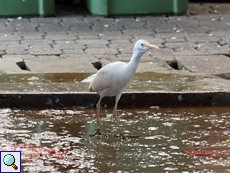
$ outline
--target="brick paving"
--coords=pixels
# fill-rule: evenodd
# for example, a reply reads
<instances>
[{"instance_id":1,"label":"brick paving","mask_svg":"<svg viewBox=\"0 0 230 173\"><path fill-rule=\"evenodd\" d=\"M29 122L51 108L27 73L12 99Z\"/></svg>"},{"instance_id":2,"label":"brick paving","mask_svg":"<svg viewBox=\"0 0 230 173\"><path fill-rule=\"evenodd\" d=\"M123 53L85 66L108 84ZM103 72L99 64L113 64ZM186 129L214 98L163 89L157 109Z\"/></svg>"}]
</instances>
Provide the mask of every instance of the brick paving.
<instances>
[{"instance_id":1,"label":"brick paving","mask_svg":"<svg viewBox=\"0 0 230 173\"><path fill-rule=\"evenodd\" d=\"M57 14L55 17L39 18L12 18L0 19L0 55L2 59L9 60L10 55L26 60L29 56L29 59L37 59L41 60L52 59L87 59L97 59L107 63L118 60L127 61L131 56L134 43L139 39L145 39L154 44L160 47L160 51L151 51L143 56L143 60L149 59L149 57L162 59L172 60L177 56L197 56L220 55L229 56L230 52L229 45L230 33L229 29L230 25L230 17L228 13L230 8L230 4L190 3L187 14L180 16L170 16L118 17L111 18L97 17L91 15L77 4L62 9L59 5L57 8Z\"/></svg>"}]
</instances>

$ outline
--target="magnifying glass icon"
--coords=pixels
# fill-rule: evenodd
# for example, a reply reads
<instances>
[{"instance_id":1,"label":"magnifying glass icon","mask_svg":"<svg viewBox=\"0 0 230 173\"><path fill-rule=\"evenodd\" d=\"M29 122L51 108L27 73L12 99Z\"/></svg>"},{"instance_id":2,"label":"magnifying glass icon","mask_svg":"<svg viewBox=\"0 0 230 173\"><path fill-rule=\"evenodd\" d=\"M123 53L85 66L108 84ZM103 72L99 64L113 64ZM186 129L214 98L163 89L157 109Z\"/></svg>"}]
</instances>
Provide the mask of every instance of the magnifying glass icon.
<instances>
[{"instance_id":1,"label":"magnifying glass icon","mask_svg":"<svg viewBox=\"0 0 230 173\"><path fill-rule=\"evenodd\" d=\"M12 166L16 171L18 168L15 164L15 159L13 155L9 154L8 154L4 156L3 160L4 164L8 166Z\"/></svg>"}]
</instances>

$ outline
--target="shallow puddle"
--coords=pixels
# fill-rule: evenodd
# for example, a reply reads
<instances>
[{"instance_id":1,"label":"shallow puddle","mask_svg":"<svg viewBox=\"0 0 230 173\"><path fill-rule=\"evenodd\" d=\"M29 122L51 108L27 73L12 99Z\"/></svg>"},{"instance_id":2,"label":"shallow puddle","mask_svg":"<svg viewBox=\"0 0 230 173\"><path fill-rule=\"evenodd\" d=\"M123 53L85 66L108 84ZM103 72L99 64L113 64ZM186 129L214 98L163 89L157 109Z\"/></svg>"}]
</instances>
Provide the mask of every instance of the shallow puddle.
<instances>
[{"instance_id":1,"label":"shallow puddle","mask_svg":"<svg viewBox=\"0 0 230 173\"><path fill-rule=\"evenodd\" d=\"M35 153L29 147L25 148L15 148L25 154L22 161L22 172L127 172L165 172L169 171L178 172L194 172L198 171L209 172L215 171L222 172L228 172L230 164L230 154L227 154L222 157L200 157L186 154L184 150L191 151L191 147L198 152L206 153L216 150L229 151L230 147L226 144L217 146L213 145L230 139L230 119L229 115L230 109L225 107L220 108L214 107L184 108L164 108L152 107L154 108L130 109L120 109L118 112L120 123L126 135L138 135L141 137L133 141L122 141L118 138L112 137L107 138L103 137L89 137L90 134L94 133L96 126L96 115L94 109L81 109L77 108L58 110L29 110L7 109L0 109L0 113L1 117L0 122L0 151L13 150L15 145L23 143L45 147L50 150L55 150L64 153L62 158L53 157L52 154L34 157L29 153ZM102 132L120 134L111 110L103 108L101 111L100 128Z\"/></svg>"},{"instance_id":2,"label":"shallow puddle","mask_svg":"<svg viewBox=\"0 0 230 173\"><path fill-rule=\"evenodd\" d=\"M88 92L89 83L85 83L81 81L93 74L85 73L49 73L41 74L37 73L15 74L10 74L0 73L0 82L1 86L0 91L7 92L20 92L24 93L39 92ZM196 85L198 85L201 77L197 76L189 76L177 74L158 73L148 72L142 73L136 73L131 83L125 90L126 92L139 91L145 92L150 91L172 91L176 92L187 91L193 91L197 89Z\"/></svg>"}]
</instances>

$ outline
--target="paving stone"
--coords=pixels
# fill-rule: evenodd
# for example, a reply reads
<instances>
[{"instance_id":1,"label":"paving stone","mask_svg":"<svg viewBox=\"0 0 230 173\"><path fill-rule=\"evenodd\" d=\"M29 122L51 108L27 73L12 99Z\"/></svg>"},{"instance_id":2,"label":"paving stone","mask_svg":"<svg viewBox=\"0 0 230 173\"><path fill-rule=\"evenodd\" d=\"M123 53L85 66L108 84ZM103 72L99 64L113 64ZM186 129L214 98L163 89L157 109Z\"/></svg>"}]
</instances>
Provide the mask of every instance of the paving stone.
<instances>
[{"instance_id":1,"label":"paving stone","mask_svg":"<svg viewBox=\"0 0 230 173\"><path fill-rule=\"evenodd\" d=\"M16 56L12 57L8 56L6 59L6 57L0 58L0 72L3 72L9 74L16 74L23 73L27 73L30 71L22 70L17 64L17 63L22 61L23 60L19 57L14 57Z\"/></svg>"},{"instance_id":2,"label":"paving stone","mask_svg":"<svg viewBox=\"0 0 230 173\"><path fill-rule=\"evenodd\" d=\"M210 23L210 22L205 23L201 22L200 23L201 27L205 28L211 32L214 31L218 30L221 31L228 31L229 29L229 25L225 23L215 22Z\"/></svg>"},{"instance_id":3,"label":"paving stone","mask_svg":"<svg viewBox=\"0 0 230 173\"><path fill-rule=\"evenodd\" d=\"M181 69L185 69L195 73L200 73L215 74L226 73L230 73L230 65L229 67L230 60L228 57L221 55L211 55L209 56L180 56L175 58L178 64L178 68Z\"/></svg>"},{"instance_id":4,"label":"paving stone","mask_svg":"<svg viewBox=\"0 0 230 173\"><path fill-rule=\"evenodd\" d=\"M131 40L133 37L132 36L123 34L119 31L115 31L113 32L100 32L99 35L100 38L108 40L123 40L121 39L126 40Z\"/></svg>"},{"instance_id":5,"label":"paving stone","mask_svg":"<svg viewBox=\"0 0 230 173\"><path fill-rule=\"evenodd\" d=\"M153 36L150 36L146 35L148 36L144 35L137 35L139 36L134 36L134 39L133 37L132 41L134 44L137 40L142 39L148 41L150 43L155 44L160 43L164 43L165 41L165 40L161 38L157 38Z\"/></svg>"},{"instance_id":6,"label":"paving stone","mask_svg":"<svg viewBox=\"0 0 230 173\"><path fill-rule=\"evenodd\" d=\"M136 73L151 72L164 72L168 70L172 71L172 69L168 66L167 66L162 62L140 62L136 71Z\"/></svg>"},{"instance_id":7,"label":"paving stone","mask_svg":"<svg viewBox=\"0 0 230 173\"><path fill-rule=\"evenodd\" d=\"M157 28L160 28L160 26L165 25L167 27L173 26L169 24L168 25L166 21L169 19L165 19L167 20L157 21L158 22L155 21L147 20L145 25L144 28L146 29L153 30ZM175 28L176 25L173 24Z\"/></svg>"},{"instance_id":8,"label":"paving stone","mask_svg":"<svg viewBox=\"0 0 230 173\"><path fill-rule=\"evenodd\" d=\"M119 53L122 54L132 54L133 52L133 48L132 50L129 46L128 48L118 48Z\"/></svg>"},{"instance_id":9,"label":"paving stone","mask_svg":"<svg viewBox=\"0 0 230 173\"><path fill-rule=\"evenodd\" d=\"M71 58L73 59L59 59L58 61L55 59L46 59L30 60L26 60L26 63L31 72L36 73L93 73L97 72L97 69L93 67L94 66L90 63L98 60L95 58L87 58L89 59L79 58L77 60L73 58Z\"/></svg>"},{"instance_id":10,"label":"paving stone","mask_svg":"<svg viewBox=\"0 0 230 173\"><path fill-rule=\"evenodd\" d=\"M176 25L172 26L173 25L165 25L167 26L163 25L159 25L155 27L154 30L156 33L168 33L177 32L178 30Z\"/></svg>"},{"instance_id":11,"label":"paving stone","mask_svg":"<svg viewBox=\"0 0 230 173\"><path fill-rule=\"evenodd\" d=\"M153 17L151 16L145 16L141 17L137 17L139 18L146 21L146 23L153 23L166 22L168 19L168 17L164 16Z\"/></svg>"},{"instance_id":12,"label":"paving stone","mask_svg":"<svg viewBox=\"0 0 230 173\"><path fill-rule=\"evenodd\" d=\"M109 41L102 39L79 39L81 40L76 40L76 43L86 45L92 44L99 45L105 45L109 44Z\"/></svg>"},{"instance_id":13,"label":"paving stone","mask_svg":"<svg viewBox=\"0 0 230 173\"><path fill-rule=\"evenodd\" d=\"M155 32L151 29L152 30L146 29L125 29L121 31L123 32L122 33L125 35L130 35L134 37L134 36L139 35L144 35L142 34L146 35L150 35L154 36Z\"/></svg>"},{"instance_id":14,"label":"paving stone","mask_svg":"<svg viewBox=\"0 0 230 173\"><path fill-rule=\"evenodd\" d=\"M92 40L97 39L101 38L100 37L99 34L101 33L97 32L92 33L91 31L90 35L88 32L80 32L82 33L78 33L77 36L79 39L94 39Z\"/></svg>"},{"instance_id":15,"label":"paving stone","mask_svg":"<svg viewBox=\"0 0 230 173\"><path fill-rule=\"evenodd\" d=\"M77 35L75 34L67 34L66 32L60 31L61 32L57 31L53 31L55 32L47 32L47 34L45 36L46 39L55 40L53 41L64 40L68 40L66 41L71 40L75 40L77 39Z\"/></svg>"},{"instance_id":16,"label":"paving stone","mask_svg":"<svg viewBox=\"0 0 230 173\"><path fill-rule=\"evenodd\" d=\"M74 41L55 41L55 46L61 50L69 50L80 49L82 50L87 48L84 46L85 45L75 43Z\"/></svg>"},{"instance_id":17,"label":"paving stone","mask_svg":"<svg viewBox=\"0 0 230 173\"><path fill-rule=\"evenodd\" d=\"M198 45L198 50L204 51L209 54L229 54L229 46L226 45L222 45L222 46L217 43L201 43L199 44Z\"/></svg>"},{"instance_id":18,"label":"paving stone","mask_svg":"<svg viewBox=\"0 0 230 173\"><path fill-rule=\"evenodd\" d=\"M63 54L59 56L61 57L59 58L68 59L75 59L73 58L77 59L81 58L85 59L96 58L98 58L94 56L96 55L88 54Z\"/></svg>"},{"instance_id":19,"label":"paving stone","mask_svg":"<svg viewBox=\"0 0 230 173\"><path fill-rule=\"evenodd\" d=\"M230 31L213 31L208 34L208 35L216 37L226 38L230 38Z\"/></svg>"},{"instance_id":20,"label":"paving stone","mask_svg":"<svg viewBox=\"0 0 230 173\"><path fill-rule=\"evenodd\" d=\"M31 46L28 51L29 51L30 54L35 55L58 55L62 54L61 50L56 47L52 47L49 45L45 45L47 46L41 45L43 46Z\"/></svg>"},{"instance_id":21,"label":"paving stone","mask_svg":"<svg viewBox=\"0 0 230 173\"><path fill-rule=\"evenodd\" d=\"M167 57L174 57L174 54L172 49L166 48L160 48L159 50L155 51L151 51L151 56L154 57L160 57L158 58Z\"/></svg>"},{"instance_id":22,"label":"paving stone","mask_svg":"<svg viewBox=\"0 0 230 173\"><path fill-rule=\"evenodd\" d=\"M99 48L100 49L104 48L105 49L109 48L108 47L107 43L106 45L104 44L88 44L83 46L86 46L84 47L91 49L91 48L95 49Z\"/></svg>"},{"instance_id":23,"label":"paving stone","mask_svg":"<svg viewBox=\"0 0 230 173\"><path fill-rule=\"evenodd\" d=\"M28 40L24 40L20 41L21 44L26 45L36 46L37 44L37 46L42 45L50 45L54 44L52 40L46 39L26 39Z\"/></svg>"},{"instance_id":24,"label":"paving stone","mask_svg":"<svg viewBox=\"0 0 230 173\"><path fill-rule=\"evenodd\" d=\"M159 55L158 52L160 51L151 51L153 52L148 52L144 54L141 58L141 62L151 62L156 60L157 59L158 61L162 59L164 60L167 59L173 60L173 55L169 58L170 55L167 54L168 57L166 59L166 57L162 55L163 56L157 56ZM118 54L120 55L115 55L117 56L117 60L115 61L120 61L129 62L132 56L132 54ZM113 61L112 59L111 61Z\"/></svg>"},{"instance_id":25,"label":"paving stone","mask_svg":"<svg viewBox=\"0 0 230 173\"><path fill-rule=\"evenodd\" d=\"M64 49L62 50L63 54L84 54L84 51L81 49Z\"/></svg>"},{"instance_id":26,"label":"paving stone","mask_svg":"<svg viewBox=\"0 0 230 173\"><path fill-rule=\"evenodd\" d=\"M33 55L3 55L2 58L7 59L11 59L9 58L16 59L27 60L31 59L35 59L37 58Z\"/></svg>"},{"instance_id":27,"label":"paving stone","mask_svg":"<svg viewBox=\"0 0 230 173\"><path fill-rule=\"evenodd\" d=\"M189 47L194 48L198 46L194 43L188 42L177 42L175 43L165 43L165 46L168 48L176 49L177 48L184 48Z\"/></svg>"},{"instance_id":28,"label":"paving stone","mask_svg":"<svg viewBox=\"0 0 230 173\"><path fill-rule=\"evenodd\" d=\"M132 50L135 43L128 43L130 44L122 43L115 43L117 44L113 43L112 45L112 43L107 46L110 48L123 49L128 49Z\"/></svg>"},{"instance_id":29,"label":"paving stone","mask_svg":"<svg viewBox=\"0 0 230 173\"><path fill-rule=\"evenodd\" d=\"M62 26L63 25L67 23L79 23L83 22L83 18L85 17L81 16L75 16L77 15L73 16L63 17L60 18Z\"/></svg>"},{"instance_id":30,"label":"paving stone","mask_svg":"<svg viewBox=\"0 0 230 173\"><path fill-rule=\"evenodd\" d=\"M31 18L30 21L31 23L35 23L40 25L41 24L47 23L52 25L52 23L60 23L61 21L61 19L56 17L47 17L45 18L37 17L35 18Z\"/></svg>"},{"instance_id":31,"label":"paving stone","mask_svg":"<svg viewBox=\"0 0 230 173\"><path fill-rule=\"evenodd\" d=\"M109 48L111 49L107 48L89 48L85 50L85 53L90 54L107 54L112 55L119 54L118 50L117 49Z\"/></svg>"},{"instance_id":32,"label":"paving stone","mask_svg":"<svg viewBox=\"0 0 230 173\"><path fill-rule=\"evenodd\" d=\"M187 37L187 33L158 33L153 35L155 36L153 37L164 39L179 38L183 38Z\"/></svg>"},{"instance_id":33,"label":"paving stone","mask_svg":"<svg viewBox=\"0 0 230 173\"><path fill-rule=\"evenodd\" d=\"M216 47L212 49L211 50L209 46L209 48L201 47L200 50L202 50L208 53L209 54L218 54L229 55L230 53L229 46L225 45L217 47Z\"/></svg>"},{"instance_id":34,"label":"paving stone","mask_svg":"<svg viewBox=\"0 0 230 173\"><path fill-rule=\"evenodd\" d=\"M186 41L185 38L182 38L172 37L170 38L166 38L164 42L172 43L181 42L185 42Z\"/></svg>"},{"instance_id":35,"label":"paving stone","mask_svg":"<svg viewBox=\"0 0 230 173\"><path fill-rule=\"evenodd\" d=\"M3 40L8 41L17 41L22 39L22 37L20 36L15 35L8 33L9 34L6 33L4 34L0 34L0 40L3 41Z\"/></svg>"},{"instance_id":36,"label":"paving stone","mask_svg":"<svg viewBox=\"0 0 230 173\"><path fill-rule=\"evenodd\" d=\"M109 62L116 61L118 61L116 55L113 55L109 54L111 55L106 54L108 55L100 54L94 54L93 57L99 59L97 60L101 60L101 59L105 60Z\"/></svg>"},{"instance_id":37,"label":"paving stone","mask_svg":"<svg viewBox=\"0 0 230 173\"><path fill-rule=\"evenodd\" d=\"M207 32L211 32L210 28L198 26L184 26L186 27L178 28L177 32L178 30L178 32L189 33L202 33L206 34Z\"/></svg>"},{"instance_id":38,"label":"paving stone","mask_svg":"<svg viewBox=\"0 0 230 173\"><path fill-rule=\"evenodd\" d=\"M22 40L32 40L43 39L46 34L44 33L46 32L40 32L36 31L32 32L34 31L25 32L21 31L23 32L15 32L14 35L19 36L22 38L24 39Z\"/></svg>"},{"instance_id":39,"label":"paving stone","mask_svg":"<svg viewBox=\"0 0 230 173\"><path fill-rule=\"evenodd\" d=\"M44 55L46 56L36 56L36 59L60 59L61 57L60 56L56 56L52 55L48 56Z\"/></svg>"},{"instance_id":40,"label":"paving stone","mask_svg":"<svg viewBox=\"0 0 230 173\"><path fill-rule=\"evenodd\" d=\"M5 48L5 50L6 54L11 55L24 55L28 54L28 46L21 45L13 46L11 45Z\"/></svg>"},{"instance_id":41,"label":"paving stone","mask_svg":"<svg viewBox=\"0 0 230 173\"><path fill-rule=\"evenodd\" d=\"M132 53L128 54L120 54L116 55L117 57L117 61L120 61L129 62L132 56ZM144 56L144 55L143 54L143 56ZM142 56L142 58L143 58L143 57Z\"/></svg>"},{"instance_id":42,"label":"paving stone","mask_svg":"<svg viewBox=\"0 0 230 173\"><path fill-rule=\"evenodd\" d=\"M194 32L196 33L187 33L185 34L187 39L187 37L208 37L213 35L209 32L207 33L200 33Z\"/></svg>"},{"instance_id":43,"label":"paving stone","mask_svg":"<svg viewBox=\"0 0 230 173\"><path fill-rule=\"evenodd\" d=\"M14 30L18 32L23 31L23 32L28 31L28 32L37 31L38 26L30 25L28 24L24 25L26 24L22 25L18 25L17 28L16 26Z\"/></svg>"},{"instance_id":44,"label":"paving stone","mask_svg":"<svg viewBox=\"0 0 230 173\"><path fill-rule=\"evenodd\" d=\"M125 39L120 39L118 40L112 40L111 39L110 44L125 44L130 45L130 48L133 43L129 40Z\"/></svg>"},{"instance_id":45,"label":"paving stone","mask_svg":"<svg viewBox=\"0 0 230 173\"><path fill-rule=\"evenodd\" d=\"M173 54L179 56L188 56L195 55L193 56L200 55L208 55L208 53L206 51L197 49L190 47L187 47L183 48L178 48L174 49Z\"/></svg>"},{"instance_id":46,"label":"paving stone","mask_svg":"<svg viewBox=\"0 0 230 173\"><path fill-rule=\"evenodd\" d=\"M93 24L90 28L94 31L101 31L99 32L104 31L119 31L123 29L123 26L115 22L101 22L99 23L97 22Z\"/></svg>"},{"instance_id":47,"label":"paving stone","mask_svg":"<svg viewBox=\"0 0 230 173\"><path fill-rule=\"evenodd\" d=\"M212 36L208 36L206 37L191 37L185 38L188 40L186 41L193 42L197 42L201 43L206 42L219 42L220 40L220 38Z\"/></svg>"},{"instance_id":48,"label":"paving stone","mask_svg":"<svg viewBox=\"0 0 230 173\"><path fill-rule=\"evenodd\" d=\"M19 45L20 41L21 40L0 40L0 47L10 45L15 45L15 46Z\"/></svg>"},{"instance_id":49,"label":"paving stone","mask_svg":"<svg viewBox=\"0 0 230 173\"><path fill-rule=\"evenodd\" d=\"M59 23L53 24L49 23L51 24L46 24L48 23L40 25L37 29L39 31L43 31L44 32L49 31L47 32L54 31L60 32L63 31L69 31L70 30L68 26L66 27L60 26L60 24Z\"/></svg>"},{"instance_id":50,"label":"paving stone","mask_svg":"<svg viewBox=\"0 0 230 173\"><path fill-rule=\"evenodd\" d=\"M86 16L83 18L83 21L84 23L92 23L102 19L104 19L103 17L99 17L99 16L91 16L91 15ZM105 18L105 19L107 19Z\"/></svg>"},{"instance_id":51,"label":"paving stone","mask_svg":"<svg viewBox=\"0 0 230 173\"><path fill-rule=\"evenodd\" d=\"M91 32L92 31L91 26L93 24L89 23L82 23L84 24L73 25L69 26L69 30L73 32L79 32L77 33L86 32Z\"/></svg>"},{"instance_id":52,"label":"paving stone","mask_svg":"<svg viewBox=\"0 0 230 173\"><path fill-rule=\"evenodd\" d=\"M120 23L119 21L118 26L119 26L121 27L117 27L119 30L119 28L121 29L120 30L124 28L125 29L146 29L146 25L145 27L146 23L145 22L137 21L136 22L137 18L134 22L130 22L130 21L126 23L120 24Z\"/></svg>"}]
</instances>

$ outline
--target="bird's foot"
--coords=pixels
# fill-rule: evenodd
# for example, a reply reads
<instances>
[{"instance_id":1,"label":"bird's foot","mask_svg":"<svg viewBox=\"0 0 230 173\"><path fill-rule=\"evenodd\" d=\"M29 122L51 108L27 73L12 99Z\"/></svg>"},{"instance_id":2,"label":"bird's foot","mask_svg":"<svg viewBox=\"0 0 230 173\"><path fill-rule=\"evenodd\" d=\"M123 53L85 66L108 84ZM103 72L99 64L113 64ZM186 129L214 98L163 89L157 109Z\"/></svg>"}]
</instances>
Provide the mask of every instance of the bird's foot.
<instances>
[{"instance_id":1,"label":"bird's foot","mask_svg":"<svg viewBox=\"0 0 230 173\"><path fill-rule=\"evenodd\" d=\"M120 139L123 140L130 140L128 138L121 133L119 136Z\"/></svg>"},{"instance_id":2,"label":"bird's foot","mask_svg":"<svg viewBox=\"0 0 230 173\"><path fill-rule=\"evenodd\" d=\"M129 135L131 136L126 136L121 133L120 135L116 135L115 137L118 137L122 140L128 140L126 141L134 140L140 138L140 136L135 136Z\"/></svg>"},{"instance_id":3,"label":"bird's foot","mask_svg":"<svg viewBox=\"0 0 230 173\"><path fill-rule=\"evenodd\" d=\"M95 133L90 135L90 137L97 136L103 136L103 132L102 134L99 128L97 128Z\"/></svg>"},{"instance_id":4,"label":"bird's foot","mask_svg":"<svg viewBox=\"0 0 230 173\"><path fill-rule=\"evenodd\" d=\"M89 136L92 137L97 136L101 136L106 138L113 137L120 138L120 140L123 140L132 141L139 138L141 137L139 136L128 135L130 136L123 135L123 133L118 134L120 135L113 134L115 133L108 134L102 133L99 128L97 129L96 129L95 133Z\"/></svg>"}]
</instances>

